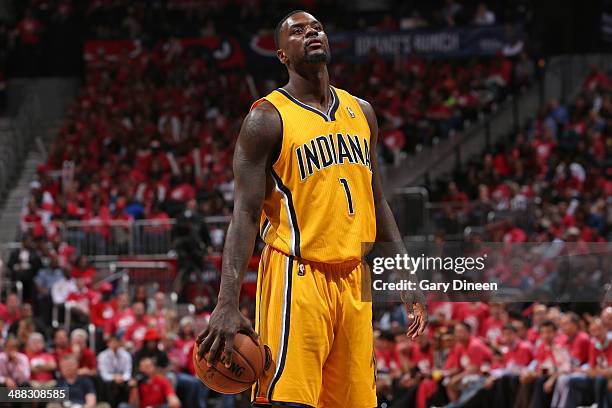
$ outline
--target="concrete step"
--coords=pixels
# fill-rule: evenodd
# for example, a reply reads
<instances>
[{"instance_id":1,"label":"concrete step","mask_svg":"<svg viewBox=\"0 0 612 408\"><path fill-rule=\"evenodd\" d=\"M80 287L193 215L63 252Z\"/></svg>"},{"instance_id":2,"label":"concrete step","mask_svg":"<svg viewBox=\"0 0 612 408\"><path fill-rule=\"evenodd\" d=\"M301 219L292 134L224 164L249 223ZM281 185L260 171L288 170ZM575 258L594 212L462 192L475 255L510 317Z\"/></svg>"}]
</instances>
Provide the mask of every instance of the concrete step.
<instances>
[{"instance_id":1,"label":"concrete step","mask_svg":"<svg viewBox=\"0 0 612 408\"><path fill-rule=\"evenodd\" d=\"M23 167L16 184L9 193L0 212L0 244L14 241L17 238L20 218L26 199L29 195L30 189L30 184L35 178L37 167L46 160L39 150L38 144L34 143L31 148L23 164ZM40 136L47 153L59 131L59 122L55 121L42 124L40 128Z\"/></svg>"}]
</instances>

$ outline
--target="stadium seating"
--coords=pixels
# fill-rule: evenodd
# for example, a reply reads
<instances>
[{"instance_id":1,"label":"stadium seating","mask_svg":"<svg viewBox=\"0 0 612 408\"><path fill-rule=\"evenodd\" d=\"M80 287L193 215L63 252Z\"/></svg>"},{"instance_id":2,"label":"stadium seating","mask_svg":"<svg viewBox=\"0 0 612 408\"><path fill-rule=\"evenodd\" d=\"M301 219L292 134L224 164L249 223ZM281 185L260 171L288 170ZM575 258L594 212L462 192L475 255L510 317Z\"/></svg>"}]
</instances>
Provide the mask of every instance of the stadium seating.
<instances>
[{"instance_id":1,"label":"stadium seating","mask_svg":"<svg viewBox=\"0 0 612 408\"><path fill-rule=\"evenodd\" d=\"M41 1L23 2L14 51L16 56L45 51L37 41L38 25L47 26L59 16L84 18L89 39L138 39L140 48L115 54L95 53L86 63L82 88L50 151L48 161L40 166L21 218L22 245L8 259L9 288L16 288L23 299L12 293L0 298L0 345L5 346L7 332L16 336L19 348L31 358L48 358L60 363L65 354L77 354L80 371L90 378L99 401L127 402L127 381L110 381L101 352L119 338L134 363L146 355L155 357L157 366L164 369L185 407L208 400L210 391L200 386L189 363L195 335L204 328L214 307L215 287L195 275L217 274L221 261L217 253L222 248L225 218L231 213L233 190L231 163L235 138L253 100L283 83L257 78L249 84L249 70L227 68L174 38L226 33L233 15L241 15L245 31L272 25L269 9L260 1L221 1L174 0L150 2L103 1L75 2L63 0L46 12ZM533 112L534 121L491 151L486 151L470 165L430 192L441 211L433 219L439 239L449 233L465 234L466 240L506 243L548 242L579 243L610 242L610 230L612 75L597 68L586 78L581 95L566 105L552 100L539 112ZM375 310L377 385L380 402L393 406L445 405L454 390L446 384L458 379L450 373L463 373L465 357L480 360L483 376L473 381L473 399L486 407L527 397L519 377L505 372L538 361L523 383L533 380L542 390L549 369L545 345L557 344L565 359L590 360L600 324L612 334L612 308L578 304L579 317L554 305L433 301L429 305L431 319L427 334L413 341L404 335L408 319L405 307L386 304ZM518 59L499 56L469 60L427 60L416 55L389 61L373 53L363 65L335 58L330 67L332 83L370 101L379 115L381 141L378 153L390 172L398 161L419 153L420 148L454 136L482 116L497 109L515 86L529 87L534 78L533 64L526 53ZM379 30L435 25L444 26L468 23L486 24L496 15L467 1L463 11L448 0L443 9L404 10L397 16L374 14L364 23ZM103 281L88 258L99 254L119 259ZM253 317L254 276L248 276L240 311ZM169 254L179 265L163 260L131 267L126 254L156 257ZM138 270L127 287L114 268ZM45 336L47 351L33 352L37 331ZM249 395L224 398L224 407L248 399ZM360 16L348 14L336 24L345 28ZM178 275L186 289L173 287L167 275ZM553 328L553 339L544 339L545 327ZM140 377L126 369L127 380ZM330 1L330 8L340 8L339 2ZM18 64L37 65L22 58ZM0 46L0 83L3 70ZM600 387L594 379L587 387ZM248 268L256 268L256 257Z\"/></svg>"}]
</instances>

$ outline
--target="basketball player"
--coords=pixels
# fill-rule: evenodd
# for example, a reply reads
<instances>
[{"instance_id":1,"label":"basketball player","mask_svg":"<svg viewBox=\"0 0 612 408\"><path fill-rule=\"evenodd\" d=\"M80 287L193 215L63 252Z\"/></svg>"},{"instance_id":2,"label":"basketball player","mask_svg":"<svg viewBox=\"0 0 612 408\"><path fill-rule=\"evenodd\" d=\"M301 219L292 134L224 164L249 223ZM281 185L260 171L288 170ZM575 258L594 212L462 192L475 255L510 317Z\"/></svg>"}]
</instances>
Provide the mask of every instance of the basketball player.
<instances>
[{"instance_id":1,"label":"basketball player","mask_svg":"<svg viewBox=\"0 0 612 408\"><path fill-rule=\"evenodd\" d=\"M254 390L254 406L334 407L371 408L377 406L372 326L372 304L361 299L362 283L362 242L401 242L399 231L383 193L375 154L378 132L376 116L370 104L330 85L327 67L330 57L328 39L321 23L307 12L294 11L280 21L275 32L278 59L288 68L289 83L254 103L241 128L234 155L235 203L223 254L223 269L218 303L211 316L208 328L197 337L200 359L210 350L209 364L214 364L223 352L226 365L231 360L234 334L239 330L254 334L249 322L240 314L238 306L242 278L252 253L258 229L266 244L261 257L258 275L255 332L271 349L276 368L257 383ZM413 316L407 335L415 337L423 332L427 319L424 305L413 298L408 304Z\"/></svg>"}]
</instances>

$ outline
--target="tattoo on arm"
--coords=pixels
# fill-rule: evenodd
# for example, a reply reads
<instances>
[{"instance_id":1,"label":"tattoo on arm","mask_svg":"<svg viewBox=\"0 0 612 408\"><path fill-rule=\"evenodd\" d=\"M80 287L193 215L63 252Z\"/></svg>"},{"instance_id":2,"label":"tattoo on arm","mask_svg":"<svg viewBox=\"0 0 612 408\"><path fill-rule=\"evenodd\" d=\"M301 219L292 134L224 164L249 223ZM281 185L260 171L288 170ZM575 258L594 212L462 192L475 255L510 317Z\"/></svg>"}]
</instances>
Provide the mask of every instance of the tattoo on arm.
<instances>
[{"instance_id":1,"label":"tattoo on arm","mask_svg":"<svg viewBox=\"0 0 612 408\"><path fill-rule=\"evenodd\" d=\"M282 139L282 126L280 116L275 108L268 102L263 102L251 111L244 120L236 145L233 162L233 167L235 183L235 198L232 219L228 228L223 254L223 262L221 284L219 295L219 303L233 303L238 304L240 289L245 269L253 252L255 240L258 232L261 212L266 192L266 184L270 169L279 145Z\"/></svg>"}]
</instances>

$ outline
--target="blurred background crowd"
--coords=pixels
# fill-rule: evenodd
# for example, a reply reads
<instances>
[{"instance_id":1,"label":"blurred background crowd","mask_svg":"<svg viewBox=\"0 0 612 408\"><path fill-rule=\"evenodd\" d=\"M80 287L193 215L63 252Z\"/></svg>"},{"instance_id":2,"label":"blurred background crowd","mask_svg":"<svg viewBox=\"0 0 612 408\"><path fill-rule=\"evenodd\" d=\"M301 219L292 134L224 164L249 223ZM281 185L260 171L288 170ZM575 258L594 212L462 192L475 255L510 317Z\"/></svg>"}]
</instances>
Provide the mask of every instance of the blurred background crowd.
<instances>
[{"instance_id":1,"label":"blurred background crowd","mask_svg":"<svg viewBox=\"0 0 612 408\"><path fill-rule=\"evenodd\" d=\"M33 0L3 2L13 18L0 21L0 113L7 108L6 77L79 76L80 89L55 130L44 161L37 165L19 215L18 242L4 258L0 303L0 385L69 386L74 406L249 406L249 394L219 397L196 380L190 358L196 334L205 328L216 299L224 235L233 201L231 158L240 123L254 100L285 83L281 65L251 64L253 49L269 57L272 30L284 9L305 8L321 19L329 32L365 32L374 34L497 29L502 38L496 52L457 57L413 52L387 56L372 46L358 62L340 51L329 66L332 84L370 101L378 116L381 142L376 152L387 176L402 176L405 164L444 144L457 142L471 129L531 92L545 80L549 56L557 52L595 51L594 42L582 41L600 27L566 32L598 11L574 7L576 22L569 22L555 2L532 5L519 1L488 2L449 0L432 2L366 1L154 0ZM430 301L431 322L426 334L414 341L403 336L408 321L404 307L375 304L377 380L380 407L474 406L543 407L612 406L612 305L594 294L588 303ZM464 166L457 166L452 173L425 182L432 212L425 237L436 242L452 239L512 244L549 243L578 245L609 242L612 234L612 74L605 64L593 64L572 98L545 98L520 126L506 126L504 140L482 147ZM610 250L583 272L586 288L610 290ZM240 311L253 318L257 250L249 264ZM537 268L518 276L527 287L540 284ZM567 31L552 26L556 18L567 23ZM537 18L547 13L553 16L544 24Z\"/></svg>"}]
</instances>

